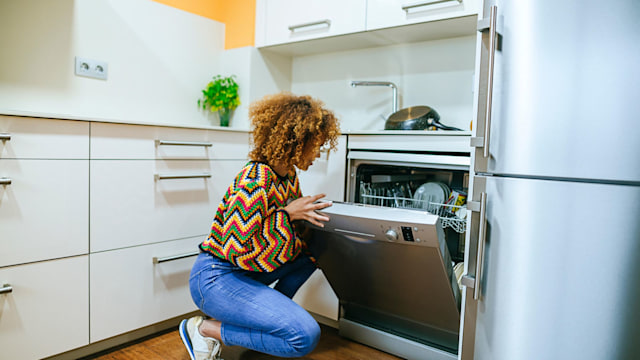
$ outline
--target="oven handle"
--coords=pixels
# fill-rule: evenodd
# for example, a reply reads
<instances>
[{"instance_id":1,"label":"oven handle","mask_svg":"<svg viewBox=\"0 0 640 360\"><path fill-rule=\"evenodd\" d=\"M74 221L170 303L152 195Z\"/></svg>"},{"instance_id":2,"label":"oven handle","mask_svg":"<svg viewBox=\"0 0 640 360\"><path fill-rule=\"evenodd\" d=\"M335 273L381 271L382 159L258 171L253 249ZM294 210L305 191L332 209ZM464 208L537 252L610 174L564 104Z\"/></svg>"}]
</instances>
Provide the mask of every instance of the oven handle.
<instances>
[{"instance_id":1,"label":"oven handle","mask_svg":"<svg viewBox=\"0 0 640 360\"><path fill-rule=\"evenodd\" d=\"M467 170L470 165L470 157L466 156L442 155L424 154L402 153L381 152L361 151L353 151L353 150L348 153L348 159L353 160L386 161L408 163L434 164L452 166L460 166Z\"/></svg>"}]
</instances>

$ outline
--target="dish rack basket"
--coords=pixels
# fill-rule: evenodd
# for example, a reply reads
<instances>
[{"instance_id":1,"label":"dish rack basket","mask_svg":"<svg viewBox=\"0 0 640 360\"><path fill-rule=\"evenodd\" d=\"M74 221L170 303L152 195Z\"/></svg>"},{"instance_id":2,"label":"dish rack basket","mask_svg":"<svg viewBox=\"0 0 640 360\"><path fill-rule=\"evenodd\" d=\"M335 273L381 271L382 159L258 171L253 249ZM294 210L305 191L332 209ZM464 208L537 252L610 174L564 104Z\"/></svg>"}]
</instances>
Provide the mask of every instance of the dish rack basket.
<instances>
[{"instance_id":1,"label":"dish rack basket","mask_svg":"<svg viewBox=\"0 0 640 360\"><path fill-rule=\"evenodd\" d=\"M466 216L466 205L456 205L439 203L392 195L391 192L379 191L381 192L369 191L360 191L360 199L363 204L410 209L420 209L439 216L441 220L443 228L450 228L459 233L465 233L467 223Z\"/></svg>"}]
</instances>

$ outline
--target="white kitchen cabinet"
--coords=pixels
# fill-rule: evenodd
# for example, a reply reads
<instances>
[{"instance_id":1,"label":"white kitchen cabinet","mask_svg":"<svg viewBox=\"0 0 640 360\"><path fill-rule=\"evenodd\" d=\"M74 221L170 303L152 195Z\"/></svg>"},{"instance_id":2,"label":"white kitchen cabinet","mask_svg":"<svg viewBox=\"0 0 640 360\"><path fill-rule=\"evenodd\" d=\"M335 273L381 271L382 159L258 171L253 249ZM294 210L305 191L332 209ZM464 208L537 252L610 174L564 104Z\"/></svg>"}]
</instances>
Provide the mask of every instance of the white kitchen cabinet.
<instances>
[{"instance_id":1,"label":"white kitchen cabinet","mask_svg":"<svg viewBox=\"0 0 640 360\"><path fill-rule=\"evenodd\" d=\"M89 153L89 123L81 121L42 119L0 115L0 159L88 159Z\"/></svg>"},{"instance_id":2,"label":"white kitchen cabinet","mask_svg":"<svg viewBox=\"0 0 640 360\"><path fill-rule=\"evenodd\" d=\"M95 252L131 246L202 235L208 233L216 209L224 193L238 171L245 164L246 160L91 160L90 251ZM170 178L173 176L195 176L191 178Z\"/></svg>"},{"instance_id":3,"label":"white kitchen cabinet","mask_svg":"<svg viewBox=\"0 0 640 360\"><path fill-rule=\"evenodd\" d=\"M11 265L88 253L89 215L89 167L88 160L51 160L21 159L0 159L0 180L8 184L0 185L0 227L2 234L0 238L0 267Z\"/></svg>"},{"instance_id":4,"label":"white kitchen cabinet","mask_svg":"<svg viewBox=\"0 0 640 360\"><path fill-rule=\"evenodd\" d=\"M27 118L14 116L0 116L0 226L2 233L0 240L0 267L55 258L88 253L88 178L89 124L85 122Z\"/></svg>"},{"instance_id":5,"label":"white kitchen cabinet","mask_svg":"<svg viewBox=\"0 0 640 360\"><path fill-rule=\"evenodd\" d=\"M91 159L212 159L246 159L249 149L249 136L247 132L240 132L220 130L216 131L212 130L117 124L98 123L91 123Z\"/></svg>"},{"instance_id":6,"label":"white kitchen cabinet","mask_svg":"<svg viewBox=\"0 0 640 360\"><path fill-rule=\"evenodd\" d=\"M60 259L23 265L0 268L0 286L4 285L0 295L0 359L40 359L89 344L88 255Z\"/></svg>"},{"instance_id":7,"label":"white kitchen cabinet","mask_svg":"<svg viewBox=\"0 0 640 360\"><path fill-rule=\"evenodd\" d=\"M191 238L90 254L90 326L91 342L95 342L168 319L197 310L190 296L188 278L198 250L197 245L204 240L204 235ZM181 255L193 255L185 257Z\"/></svg>"},{"instance_id":8,"label":"white kitchen cabinet","mask_svg":"<svg viewBox=\"0 0 640 360\"><path fill-rule=\"evenodd\" d=\"M339 309L339 301L335 293L328 282L322 270L317 269L295 294L293 300L301 306L312 313L319 315L331 320L338 321Z\"/></svg>"},{"instance_id":9,"label":"white kitchen cabinet","mask_svg":"<svg viewBox=\"0 0 640 360\"><path fill-rule=\"evenodd\" d=\"M238 171L246 162L249 146L248 133L242 132L101 123L92 123L91 130L90 198L90 251L95 252L203 235L208 233L215 210L224 193Z\"/></svg>"},{"instance_id":10,"label":"white kitchen cabinet","mask_svg":"<svg viewBox=\"0 0 640 360\"><path fill-rule=\"evenodd\" d=\"M321 157L316 159L311 167L306 171L299 171L299 178L301 189L304 195L313 195L325 192L327 200L344 201L345 187L345 178L347 139L346 134L339 137L337 150L329 154L322 152ZM339 309L338 300L322 271L318 269L312 275L298 291L294 298L296 302L309 311L329 319L337 321Z\"/></svg>"},{"instance_id":11,"label":"white kitchen cabinet","mask_svg":"<svg viewBox=\"0 0 640 360\"><path fill-rule=\"evenodd\" d=\"M372 30L441 20L472 15L477 15L479 4L479 0L447 0L449 1L435 0L410 1L408 0L367 0L367 13L366 30Z\"/></svg>"},{"instance_id":12,"label":"white kitchen cabinet","mask_svg":"<svg viewBox=\"0 0 640 360\"><path fill-rule=\"evenodd\" d=\"M346 134L339 137L337 150L328 154L323 149L320 157L315 160L312 166L306 171L299 171L298 174L301 188L303 195L313 195L323 193L327 195L325 200L344 201L347 138Z\"/></svg>"},{"instance_id":13,"label":"white kitchen cabinet","mask_svg":"<svg viewBox=\"0 0 640 360\"><path fill-rule=\"evenodd\" d=\"M293 42L365 31L366 7L366 0L353 0L349 1L331 0L309 0L305 1L295 0L258 0L256 18L256 46L259 47Z\"/></svg>"}]
</instances>

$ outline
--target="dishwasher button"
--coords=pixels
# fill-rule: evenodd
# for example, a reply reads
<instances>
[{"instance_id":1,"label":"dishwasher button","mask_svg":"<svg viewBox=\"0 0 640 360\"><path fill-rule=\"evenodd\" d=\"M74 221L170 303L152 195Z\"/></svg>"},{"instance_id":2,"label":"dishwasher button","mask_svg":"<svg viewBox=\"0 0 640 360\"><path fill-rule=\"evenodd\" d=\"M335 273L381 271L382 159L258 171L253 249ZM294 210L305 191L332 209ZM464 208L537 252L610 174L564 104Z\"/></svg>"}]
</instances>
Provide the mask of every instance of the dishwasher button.
<instances>
[{"instance_id":1,"label":"dishwasher button","mask_svg":"<svg viewBox=\"0 0 640 360\"><path fill-rule=\"evenodd\" d=\"M398 234L395 229L390 229L385 232L385 237L390 241L397 241L398 239Z\"/></svg>"}]
</instances>

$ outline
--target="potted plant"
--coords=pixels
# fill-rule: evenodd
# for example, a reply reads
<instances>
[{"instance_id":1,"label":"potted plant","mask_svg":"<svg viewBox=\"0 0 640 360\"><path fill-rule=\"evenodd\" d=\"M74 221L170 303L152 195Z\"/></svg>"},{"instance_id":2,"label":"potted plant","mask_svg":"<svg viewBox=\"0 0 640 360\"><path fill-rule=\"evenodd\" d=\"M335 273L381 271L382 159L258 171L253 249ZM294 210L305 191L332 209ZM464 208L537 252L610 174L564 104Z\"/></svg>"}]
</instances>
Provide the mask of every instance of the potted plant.
<instances>
[{"instance_id":1,"label":"potted plant","mask_svg":"<svg viewBox=\"0 0 640 360\"><path fill-rule=\"evenodd\" d=\"M203 97L202 99L198 99L198 106L205 110L209 110L212 112L218 112L220 120L220 126L229 126L229 120L232 112L240 103L238 91L238 85L235 80L235 75L224 77L220 75L213 76L213 78L202 91Z\"/></svg>"}]
</instances>

